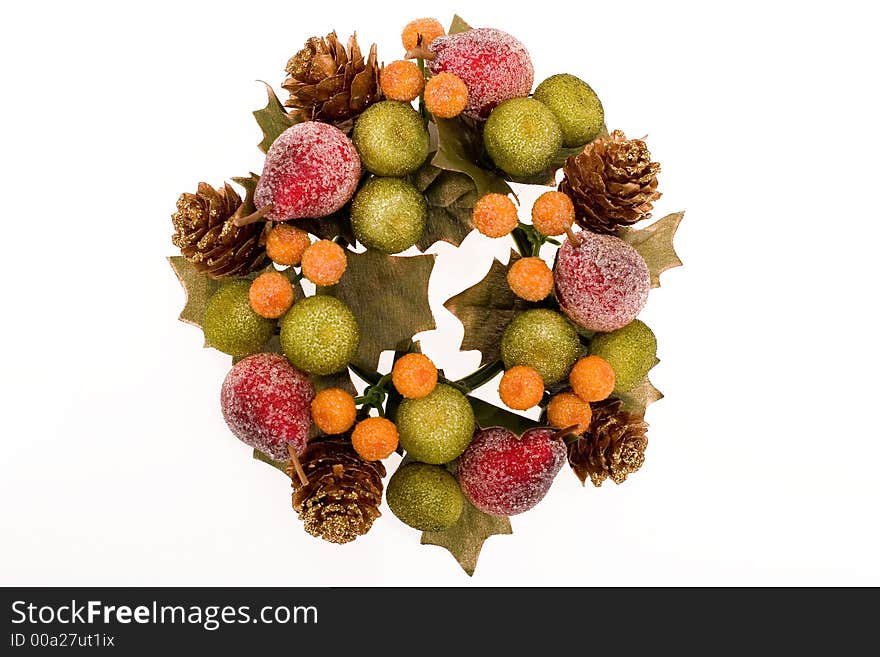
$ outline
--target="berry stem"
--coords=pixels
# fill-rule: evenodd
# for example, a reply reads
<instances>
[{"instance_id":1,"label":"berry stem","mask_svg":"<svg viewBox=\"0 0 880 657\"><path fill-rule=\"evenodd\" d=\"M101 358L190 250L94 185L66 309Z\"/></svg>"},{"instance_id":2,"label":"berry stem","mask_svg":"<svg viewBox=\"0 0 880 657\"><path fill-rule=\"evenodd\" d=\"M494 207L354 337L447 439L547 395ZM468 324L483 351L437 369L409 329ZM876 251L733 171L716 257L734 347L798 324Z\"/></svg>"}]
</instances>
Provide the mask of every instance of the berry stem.
<instances>
[{"instance_id":1,"label":"berry stem","mask_svg":"<svg viewBox=\"0 0 880 657\"><path fill-rule=\"evenodd\" d=\"M270 203L265 206L248 215L242 216L236 216L233 220L234 225L241 227L262 220L264 216L273 210L274 204Z\"/></svg>"},{"instance_id":2,"label":"berry stem","mask_svg":"<svg viewBox=\"0 0 880 657\"><path fill-rule=\"evenodd\" d=\"M579 239L577 235L571 226L567 226L565 229L565 233L570 244L576 247L580 244Z\"/></svg>"},{"instance_id":3,"label":"berry stem","mask_svg":"<svg viewBox=\"0 0 880 657\"><path fill-rule=\"evenodd\" d=\"M474 372L461 379L451 383L465 394L469 394L475 390L488 382L504 369L503 363L499 359L481 367Z\"/></svg>"},{"instance_id":4,"label":"berry stem","mask_svg":"<svg viewBox=\"0 0 880 657\"><path fill-rule=\"evenodd\" d=\"M519 226L510 233L513 239L517 250L522 257L532 256L533 248L526 232Z\"/></svg>"},{"instance_id":5,"label":"berry stem","mask_svg":"<svg viewBox=\"0 0 880 657\"><path fill-rule=\"evenodd\" d=\"M309 481L302 467L295 450L289 442L287 445L291 463L296 474L303 486L307 485Z\"/></svg>"},{"instance_id":6,"label":"berry stem","mask_svg":"<svg viewBox=\"0 0 880 657\"><path fill-rule=\"evenodd\" d=\"M425 102L425 91L424 93L425 85L423 81L421 92L419 96L419 111L423 120L427 125L428 121L428 117ZM425 58L420 57L416 60L424 81L426 78Z\"/></svg>"}]
</instances>

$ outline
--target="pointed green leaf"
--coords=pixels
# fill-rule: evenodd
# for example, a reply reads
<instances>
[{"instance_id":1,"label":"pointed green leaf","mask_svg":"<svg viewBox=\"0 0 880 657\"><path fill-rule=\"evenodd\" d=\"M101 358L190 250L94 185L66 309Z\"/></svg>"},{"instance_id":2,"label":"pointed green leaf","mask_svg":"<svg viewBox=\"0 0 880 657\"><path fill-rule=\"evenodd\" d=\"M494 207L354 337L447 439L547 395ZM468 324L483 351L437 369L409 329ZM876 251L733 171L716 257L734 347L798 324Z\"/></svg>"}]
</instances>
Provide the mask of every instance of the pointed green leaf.
<instances>
[{"instance_id":1,"label":"pointed green leaf","mask_svg":"<svg viewBox=\"0 0 880 657\"><path fill-rule=\"evenodd\" d=\"M616 395L622 402L622 406L630 412L643 415L650 404L660 400L664 396L651 382L647 374L642 382L626 393Z\"/></svg>"},{"instance_id":2,"label":"pointed green leaf","mask_svg":"<svg viewBox=\"0 0 880 657\"><path fill-rule=\"evenodd\" d=\"M264 152L268 152L271 145L280 134L299 121L288 114L270 85L265 82L268 98L267 107L252 112L263 133L263 138L258 146Z\"/></svg>"},{"instance_id":3,"label":"pointed green leaf","mask_svg":"<svg viewBox=\"0 0 880 657\"><path fill-rule=\"evenodd\" d=\"M492 516L481 512L466 500L464 508L460 517L456 524L445 530L440 531L424 532L421 539L422 545L435 545L447 549L455 558L468 575L473 576L482 546L486 539L494 535L513 534L509 518Z\"/></svg>"},{"instance_id":4,"label":"pointed green leaf","mask_svg":"<svg viewBox=\"0 0 880 657\"><path fill-rule=\"evenodd\" d=\"M417 245L422 252L439 240L445 241L458 246L472 230L472 209L477 197L475 185L469 177L461 173L448 171L426 164L413 175L413 183L424 193L428 206L428 217L425 230Z\"/></svg>"},{"instance_id":5,"label":"pointed green leaf","mask_svg":"<svg viewBox=\"0 0 880 657\"><path fill-rule=\"evenodd\" d=\"M179 316L179 320L202 328L206 306L209 298L221 286L221 281L210 278L206 275L197 271L194 265L182 256L172 256L167 259L184 289L186 296L185 306Z\"/></svg>"},{"instance_id":6,"label":"pointed green leaf","mask_svg":"<svg viewBox=\"0 0 880 657\"><path fill-rule=\"evenodd\" d=\"M504 427L521 436L526 430L542 425L539 421L514 413L484 401L475 397L469 396L469 400L473 409L477 423L480 428Z\"/></svg>"},{"instance_id":7,"label":"pointed green leaf","mask_svg":"<svg viewBox=\"0 0 880 657\"><path fill-rule=\"evenodd\" d=\"M287 462L275 460L265 454L261 450L254 449L252 455L253 459L263 462L279 470L287 476Z\"/></svg>"},{"instance_id":8,"label":"pointed green leaf","mask_svg":"<svg viewBox=\"0 0 880 657\"><path fill-rule=\"evenodd\" d=\"M436 119L438 135L438 150L431 161L432 165L441 169L463 173L472 179L476 187L478 198L490 192L505 194L513 193L511 187L499 176L478 166L474 162L478 161L482 152L482 140L479 134L466 126L461 118L455 119Z\"/></svg>"},{"instance_id":9,"label":"pointed green leaf","mask_svg":"<svg viewBox=\"0 0 880 657\"><path fill-rule=\"evenodd\" d=\"M683 265L675 251L673 242L675 233L684 215L681 211L666 216L647 227L639 229L629 228L621 229L618 233L619 237L633 246L646 261L651 275L651 287L660 287L660 274L669 269Z\"/></svg>"},{"instance_id":10,"label":"pointed green leaf","mask_svg":"<svg viewBox=\"0 0 880 657\"><path fill-rule=\"evenodd\" d=\"M469 24L464 21L461 17L456 14L453 19L448 31L449 35L465 32L471 30L472 28Z\"/></svg>"}]
</instances>

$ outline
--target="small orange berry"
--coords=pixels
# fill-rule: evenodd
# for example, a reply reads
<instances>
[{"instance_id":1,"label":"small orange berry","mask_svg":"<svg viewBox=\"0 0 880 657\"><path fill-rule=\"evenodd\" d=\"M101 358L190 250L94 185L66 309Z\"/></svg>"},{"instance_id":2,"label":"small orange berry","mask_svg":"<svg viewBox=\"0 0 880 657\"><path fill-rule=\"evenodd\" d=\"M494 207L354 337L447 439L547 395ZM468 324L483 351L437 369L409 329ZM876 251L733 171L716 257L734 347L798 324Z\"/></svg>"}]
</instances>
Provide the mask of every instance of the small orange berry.
<instances>
[{"instance_id":1,"label":"small orange berry","mask_svg":"<svg viewBox=\"0 0 880 657\"><path fill-rule=\"evenodd\" d=\"M302 275L317 286L330 286L338 283L346 269L347 261L345 250L337 244L329 240L320 240L307 247L302 256Z\"/></svg>"},{"instance_id":2,"label":"small orange berry","mask_svg":"<svg viewBox=\"0 0 880 657\"><path fill-rule=\"evenodd\" d=\"M457 116L467 107L468 97L468 90L466 84L458 77L451 73L442 72L429 79L425 88L425 105L428 111L436 117L449 119Z\"/></svg>"},{"instance_id":3,"label":"small orange berry","mask_svg":"<svg viewBox=\"0 0 880 657\"><path fill-rule=\"evenodd\" d=\"M552 398L547 408L547 415L549 423L555 428L562 429L577 425L573 432L580 435L588 430L592 417L592 412L590 404L571 392L562 392Z\"/></svg>"},{"instance_id":4,"label":"small orange berry","mask_svg":"<svg viewBox=\"0 0 880 657\"><path fill-rule=\"evenodd\" d=\"M602 401L611 395L615 385L615 373L610 364L604 359L595 355L590 355L577 361L573 367L569 376L569 380L574 393L583 400L589 402Z\"/></svg>"},{"instance_id":5,"label":"small orange berry","mask_svg":"<svg viewBox=\"0 0 880 657\"><path fill-rule=\"evenodd\" d=\"M533 368L526 366L514 366L506 371L502 377L499 386L499 393L502 400L509 408L516 410L526 410L536 405L541 401L544 391L544 383L539 373Z\"/></svg>"},{"instance_id":6,"label":"small orange berry","mask_svg":"<svg viewBox=\"0 0 880 657\"><path fill-rule=\"evenodd\" d=\"M386 98L397 101L410 102L419 96L425 84L424 75L415 62L407 60L397 60L383 67L380 77L380 84L382 91Z\"/></svg>"},{"instance_id":7,"label":"small orange berry","mask_svg":"<svg viewBox=\"0 0 880 657\"><path fill-rule=\"evenodd\" d=\"M251 284L249 291L249 303L254 312L263 317L273 319L280 317L290 308L294 300L294 290L288 278L280 272L266 272L258 276Z\"/></svg>"},{"instance_id":8,"label":"small orange berry","mask_svg":"<svg viewBox=\"0 0 880 657\"><path fill-rule=\"evenodd\" d=\"M418 37L421 33L422 39L422 45L426 47L437 37L445 35L445 30L438 20L433 18L420 18L409 22L404 28L401 35L403 47L407 51L415 48L418 44Z\"/></svg>"},{"instance_id":9,"label":"small orange berry","mask_svg":"<svg viewBox=\"0 0 880 657\"><path fill-rule=\"evenodd\" d=\"M289 224L282 223L275 226L269 233L266 243L266 251L270 258L277 264L287 266L294 266L299 265L303 252L311 243L308 233Z\"/></svg>"},{"instance_id":10,"label":"small orange berry","mask_svg":"<svg viewBox=\"0 0 880 657\"><path fill-rule=\"evenodd\" d=\"M517 227L518 223L517 209L513 202L508 196L497 193L489 193L479 199L473 209L473 224L479 232L489 237L496 238L506 236Z\"/></svg>"},{"instance_id":11,"label":"small orange berry","mask_svg":"<svg viewBox=\"0 0 880 657\"><path fill-rule=\"evenodd\" d=\"M539 257L527 257L520 259L513 263L508 272L507 279L510 289L519 297L527 301L534 302L541 301L549 295L553 288L554 281L552 272L546 263Z\"/></svg>"},{"instance_id":12,"label":"small orange berry","mask_svg":"<svg viewBox=\"0 0 880 657\"><path fill-rule=\"evenodd\" d=\"M317 393L311 404L311 413L313 422L322 433L329 435L340 434L345 432L353 426L356 418L356 410L355 401L351 394L339 388L328 388Z\"/></svg>"},{"instance_id":13,"label":"small orange berry","mask_svg":"<svg viewBox=\"0 0 880 657\"><path fill-rule=\"evenodd\" d=\"M563 234L574 223L575 213L573 203L569 196L559 191L548 191L539 196L532 208L532 223L536 230L546 236L555 236Z\"/></svg>"},{"instance_id":14,"label":"small orange berry","mask_svg":"<svg viewBox=\"0 0 880 657\"><path fill-rule=\"evenodd\" d=\"M424 397L431 393L436 386L438 379L438 372L432 360L421 353L409 353L397 360L392 370L392 381L395 387L402 396L411 399L416 399Z\"/></svg>"},{"instance_id":15,"label":"small orange berry","mask_svg":"<svg viewBox=\"0 0 880 657\"><path fill-rule=\"evenodd\" d=\"M371 461L381 460L388 457L396 450L398 443L398 433L396 425L388 419L379 417L370 417L360 422L356 425L351 437L352 443L355 450L364 460Z\"/></svg>"}]
</instances>

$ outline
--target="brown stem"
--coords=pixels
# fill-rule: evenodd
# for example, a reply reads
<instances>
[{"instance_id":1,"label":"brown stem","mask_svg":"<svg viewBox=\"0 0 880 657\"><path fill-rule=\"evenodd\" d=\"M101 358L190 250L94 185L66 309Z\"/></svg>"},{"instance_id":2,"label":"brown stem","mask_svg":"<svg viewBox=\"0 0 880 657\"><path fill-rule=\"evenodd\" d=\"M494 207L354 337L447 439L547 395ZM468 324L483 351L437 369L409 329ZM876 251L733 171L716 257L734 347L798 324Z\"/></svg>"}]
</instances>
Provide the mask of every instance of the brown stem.
<instances>
[{"instance_id":1,"label":"brown stem","mask_svg":"<svg viewBox=\"0 0 880 657\"><path fill-rule=\"evenodd\" d=\"M248 215L242 216L236 216L233 220L234 225L241 227L262 220L264 216L273 210L274 204L270 203L263 207Z\"/></svg>"},{"instance_id":2,"label":"brown stem","mask_svg":"<svg viewBox=\"0 0 880 657\"><path fill-rule=\"evenodd\" d=\"M303 486L307 485L309 481L304 471L293 446L289 442L287 445L290 460L297 475L300 481Z\"/></svg>"},{"instance_id":3,"label":"brown stem","mask_svg":"<svg viewBox=\"0 0 880 657\"><path fill-rule=\"evenodd\" d=\"M566 226L565 231L568 240L571 245L577 247L580 243L577 235L573 230L572 226Z\"/></svg>"},{"instance_id":4,"label":"brown stem","mask_svg":"<svg viewBox=\"0 0 880 657\"><path fill-rule=\"evenodd\" d=\"M407 51L405 55L405 59L421 59L430 61L436 58L436 53L429 50L427 46L419 44L414 48Z\"/></svg>"}]
</instances>

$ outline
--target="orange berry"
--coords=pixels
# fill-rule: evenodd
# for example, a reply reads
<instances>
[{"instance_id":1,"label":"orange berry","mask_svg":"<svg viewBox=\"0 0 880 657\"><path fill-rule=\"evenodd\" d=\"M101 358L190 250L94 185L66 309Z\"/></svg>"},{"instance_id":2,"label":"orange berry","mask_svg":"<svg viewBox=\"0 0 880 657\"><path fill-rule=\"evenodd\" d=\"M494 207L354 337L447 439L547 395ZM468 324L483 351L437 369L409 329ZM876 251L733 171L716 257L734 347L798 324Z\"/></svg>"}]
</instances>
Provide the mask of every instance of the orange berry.
<instances>
[{"instance_id":1,"label":"orange berry","mask_svg":"<svg viewBox=\"0 0 880 657\"><path fill-rule=\"evenodd\" d=\"M397 101L410 102L419 96L425 84L424 75L415 62L407 60L397 60L383 67L380 76L380 86L386 98Z\"/></svg>"},{"instance_id":2,"label":"orange berry","mask_svg":"<svg viewBox=\"0 0 880 657\"><path fill-rule=\"evenodd\" d=\"M432 360L421 353L409 353L397 360L392 370L392 381L395 387L402 396L411 399L416 399L424 397L431 393L436 386L438 379L438 372Z\"/></svg>"},{"instance_id":3,"label":"orange berry","mask_svg":"<svg viewBox=\"0 0 880 657\"><path fill-rule=\"evenodd\" d=\"M313 422L322 433L331 435L344 433L353 426L356 418L356 408L353 396L344 390L337 388L328 388L317 393L311 404L311 413Z\"/></svg>"},{"instance_id":4,"label":"orange berry","mask_svg":"<svg viewBox=\"0 0 880 657\"><path fill-rule=\"evenodd\" d=\"M280 272L266 272L258 276L251 284L249 290L249 303L254 312L265 318L274 319L286 313L293 303L294 299L294 290L288 278Z\"/></svg>"},{"instance_id":5,"label":"orange berry","mask_svg":"<svg viewBox=\"0 0 880 657\"><path fill-rule=\"evenodd\" d=\"M569 196L559 191L548 191L539 196L532 208L532 223L536 230L546 236L555 236L563 234L574 223L575 213L573 203Z\"/></svg>"},{"instance_id":6,"label":"orange berry","mask_svg":"<svg viewBox=\"0 0 880 657\"><path fill-rule=\"evenodd\" d=\"M539 373L533 368L526 366L514 366L506 371L502 377L499 386L499 393L502 400L509 408L516 410L526 410L538 404L542 399L544 391L544 383Z\"/></svg>"},{"instance_id":7,"label":"orange berry","mask_svg":"<svg viewBox=\"0 0 880 657\"><path fill-rule=\"evenodd\" d=\"M527 257L520 259L513 263L508 272L507 279L510 289L519 297L527 301L534 302L541 301L549 295L553 288L554 281L552 272L546 263L540 257Z\"/></svg>"},{"instance_id":8,"label":"orange berry","mask_svg":"<svg viewBox=\"0 0 880 657\"><path fill-rule=\"evenodd\" d=\"M577 361L570 372L569 381L575 394L585 401L590 402L602 401L611 395L615 385L615 374L613 368L605 359L595 355L590 355Z\"/></svg>"},{"instance_id":9,"label":"orange berry","mask_svg":"<svg viewBox=\"0 0 880 657\"><path fill-rule=\"evenodd\" d=\"M428 111L436 117L443 118L453 118L459 115L467 106L468 98L468 90L466 84L454 74L446 72L442 72L429 79L425 88L425 105Z\"/></svg>"},{"instance_id":10,"label":"orange berry","mask_svg":"<svg viewBox=\"0 0 880 657\"><path fill-rule=\"evenodd\" d=\"M497 193L489 193L479 199L473 209L473 224L479 232L489 237L496 238L506 236L517 227L518 223L517 209L513 202L508 196Z\"/></svg>"},{"instance_id":11,"label":"orange berry","mask_svg":"<svg viewBox=\"0 0 880 657\"><path fill-rule=\"evenodd\" d=\"M575 394L570 392L562 392L552 398L547 408L547 417L550 424L555 428L562 429L577 425L573 432L580 435L588 430L592 417L592 411L589 403L583 400Z\"/></svg>"},{"instance_id":12,"label":"orange berry","mask_svg":"<svg viewBox=\"0 0 880 657\"><path fill-rule=\"evenodd\" d=\"M351 437L352 443L355 450L364 460L371 461L381 460L388 457L396 450L398 443L398 433L396 425L388 419L377 417L370 417L360 422L356 425Z\"/></svg>"},{"instance_id":13,"label":"orange berry","mask_svg":"<svg viewBox=\"0 0 880 657\"><path fill-rule=\"evenodd\" d=\"M282 223L274 227L269 233L266 243L266 251L270 258L279 265L290 266L299 265L303 252L311 243L308 233L289 224Z\"/></svg>"},{"instance_id":14,"label":"orange berry","mask_svg":"<svg viewBox=\"0 0 880 657\"><path fill-rule=\"evenodd\" d=\"M438 20L433 18L420 18L409 22L404 28L401 35L403 47L407 51L415 48L418 44L418 35L422 34L422 45L426 47L437 37L445 35L445 30Z\"/></svg>"},{"instance_id":15,"label":"orange berry","mask_svg":"<svg viewBox=\"0 0 880 657\"><path fill-rule=\"evenodd\" d=\"M347 261L345 250L337 244L329 240L319 240L308 247L303 253L301 263L303 276L313 283L318 286L330 286L338 283L346 269Z\"/></svg>"}]
</instances>

